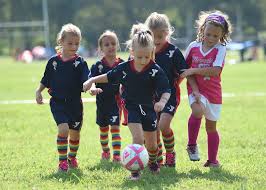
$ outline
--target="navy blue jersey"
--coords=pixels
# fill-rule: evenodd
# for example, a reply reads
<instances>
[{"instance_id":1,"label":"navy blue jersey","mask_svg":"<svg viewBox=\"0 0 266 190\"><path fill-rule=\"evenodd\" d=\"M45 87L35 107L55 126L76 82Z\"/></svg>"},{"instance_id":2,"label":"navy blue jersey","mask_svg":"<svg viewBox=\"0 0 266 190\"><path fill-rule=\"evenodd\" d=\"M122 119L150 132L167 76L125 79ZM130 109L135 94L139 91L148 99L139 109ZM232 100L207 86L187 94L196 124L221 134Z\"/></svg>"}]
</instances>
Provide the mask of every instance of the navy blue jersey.
<instances>
[{"instance_id":1,"label":"navy blue jersey","mask_svg":"<svg viewBox=\"0 0 266 190\"><path fill-rule=\"evenodd\" d=\"M179 78L179 75L185 70L183 69L188 69L189 67L184 58L181 52L177 47L172 44L168 43L166 43L164 47L158 52L156 53L155 58L155 62L163 69L166 74L168 78L171 89L172 90L173 90L175 81Z\"/></svg>"},{"instance_id":2,"label":"navy blue jersey","mask_svg":"<svg viewBox=\"0 0 266 190\"><path fill-rule=\"evenodd\" d=\"M98 94L97 93L96 99L99 100L115 100L115 95L118 95L119 91L119 84L103 83L96 83L96 87L99 88L100 88L104 91L102 93ZM114 65L110 65L107 61L107 60L103 58L102 60L98 61L94 64L93 64L91 68L91 72L90 77L94 77L99 75L104 74L111 70L120 63L124 61L123 60L119 58L117 59L116 60Z\"/></svg>"},{"instance_id":3,"label":"navy blue jersey","mask_svg":"<svg viewBox=\"0 0 266 190\"><path fill-rule=\"evenodd\" d=\"M52 97L60 99L68 99L77 98L81 97L81 93L83 90L83 83L87 80L90 73L86 61L81 57L77 55L73 58L64 62L61 58L61 55L56 55L49 59L46 67L43 78L42 77L41 82L45 87L49 88L49 93Z\"/></svg>"},{"instance_id":4,"label":"navy blue jersey","mask_svg":"<svg viewBox=\"0 0 266 190\"><path fill-rule=\"evenodd\" d=\"M107 77L109 82L113 84L119 84L119 83L123 85L124 89L123 95L127 104L143 105L153 107L153 103L155 92L160 96L166 92L170 92L169 84L167 77L162 69L156 64L152 61L147 65L143 69L141 72L136 71L134 64L134 60L131 60L120 64L116 67L107 73Z\"/></svg>"}]
</instances>

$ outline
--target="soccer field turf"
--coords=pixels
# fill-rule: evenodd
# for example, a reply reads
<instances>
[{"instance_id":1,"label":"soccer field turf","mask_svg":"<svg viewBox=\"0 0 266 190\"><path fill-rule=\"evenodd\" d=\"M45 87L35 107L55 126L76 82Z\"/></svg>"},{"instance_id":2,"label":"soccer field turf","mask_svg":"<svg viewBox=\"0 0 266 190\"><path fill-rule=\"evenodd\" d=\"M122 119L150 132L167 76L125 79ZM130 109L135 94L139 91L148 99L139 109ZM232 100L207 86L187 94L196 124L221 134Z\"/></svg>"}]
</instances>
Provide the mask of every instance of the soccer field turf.
<instances>
[{"instance_id":1,"label":"soccer field turf","mask_svg":"<svg viewBox=\"0 0 266 190\"><path fill-rule=\"evenodd\" d=\"M35 104L0 104L0 150L1 154L0 161L0 189L266 189L265 167L266 159L266 125L264 120L266 113L266 83L264 77L266 73L266 62L247 62L243 64L225 65L222 75L223 90L224 95L221 118L218 122L218 127L221 137L219 156L222 168L217 170L211 170L202 166L207 157L206 134L203 121L199 136L199 142L202 161L196 162L190 162L185 149L187 141L187 120L190 114L185 87L185 82L182 83L182 100L172 124L175 135L175 147L177 155L177 164L175 169L162 167L160 175L152 175L146 168L140 181L134 182L127 180L128 172L119 165L108 162L100 162L100 154L99 131L95 121L95 113L96 107L94 102L84 103L84 123L81 133L81 141L78 155L80 166L79 170L73 170L65 174L56 174L57 168L56 134L57 130L48 104L40 106ZM34 100L35 92L45 67L44 62L29 64L17 63L8 58L0 58L0 102L12 100ZM127 127L121 125L122 148L131 143L131 136ZM86 98L92 98L87 94L82 95ZM90 64L95 60L87 60ZM44 92L45 98L50 97Z\"/></svg>"}]
</instances>

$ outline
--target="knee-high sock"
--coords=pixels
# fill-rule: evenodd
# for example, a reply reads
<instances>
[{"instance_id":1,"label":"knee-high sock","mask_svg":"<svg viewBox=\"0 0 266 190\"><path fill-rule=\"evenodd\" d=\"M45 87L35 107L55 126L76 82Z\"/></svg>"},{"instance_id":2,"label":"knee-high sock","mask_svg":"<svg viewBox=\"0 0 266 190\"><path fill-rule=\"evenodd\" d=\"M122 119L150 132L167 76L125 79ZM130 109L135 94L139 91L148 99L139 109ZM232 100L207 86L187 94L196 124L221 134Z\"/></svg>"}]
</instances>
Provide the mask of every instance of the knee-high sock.
<instances>
[{"instance_id":1,"label":"knee-high sock","mask_svg":"<svg viewBox=\"0 0 266 190\"><path fill-rule=\"evenodd\" d=\"M74 159L76 157L79 146L79 140L73 141L74 140L69 140L69 147L70 149L68 154L68 158L70 159Z\"/></svg>"},{"instance_id":2,"label":"knee-high sock","mask_svg":"<svg viewBox=\"0 0 266 190\"><path fill-rule=\"evenodd\" d=\"M59 136L58 134L57 139L57 146L59 157L59 161L62 161L67 160L67 156L68 144L68 137Z\"/></svg>"},{"instance_id":3,"label":"knee-high sock","mask_svg":"<svg viewBox=\"0 0 266 190\"><path fill-rule=\"evenodd\" d=\"M170 132L171 133L167 134L162 133L163 140L164 142L164 146L166 150L167 153L172 153L174 151L174 147L175 143L174 134L171 128L170 127Z\"/></svg>"},{"instance_id":4,"label":"knee-high sock","mask_svg":"<svg viewBox=\"0 0 266 190\"><path fill-rule=\"evenodd\" d=\"M157 160L158 149L154 150L151 150L147 149L149 156L149 162L148 163L150 164L156 162Z\"/></svg>"},{"instance_id":5,"label":"knee-high sock","mask_svg":"<svg viewBox=\"0 0 266 190\"><path fill-rule=\"evenodd\" d=\"M220 138L219 140L219 135L217 131L213 132L207 132L208 140L208 160L213 163L217 163L218 162L217 157L219 144Z\"/></svg>"},{"instance_id":6,"label":"knee-high sock","mask_svg":"<svg viewBox=\"0 0 266 190\"><path fill-rule=\"evenodd\" d=\"M112 139L113 155L120 155L121 147L121 142L120 129L111 129Z\"/></svg>"},{"instance_id":7,"label":"knee-high sock","mask_svg":"<svg viewBox=\"0 0 266 190\"><path fill-rule=\"evenodd\" d=\"M157 162L162 165L163 163L163 155L162 144L160 134L161 133L160 130L157 130L157 141L158 149Z\"/></svg>"},{"instance_id":8,"label":"knee-high sock","mask_svg":"<svg viewBox=\"0 0 266 190\"><path fill-rule=\"evenodd\" d=\"M188 122L188 145L196 145L197 143L197 139L201 123L201 118L197 118L191 114Z\"/></svg>"},{"instance_id":9,"label":"knee-high sock","mask_svg":"<svg viewBox=\"0 0 266 190\"><path fill-rule=\"evenodd\" d=\"M102 149L104 152L108 152L110 150L108 144L109 139L108 136L109 130L109 126L105 127L100 127L100 141L102 148Z\"/></svg>"}]
</instances>

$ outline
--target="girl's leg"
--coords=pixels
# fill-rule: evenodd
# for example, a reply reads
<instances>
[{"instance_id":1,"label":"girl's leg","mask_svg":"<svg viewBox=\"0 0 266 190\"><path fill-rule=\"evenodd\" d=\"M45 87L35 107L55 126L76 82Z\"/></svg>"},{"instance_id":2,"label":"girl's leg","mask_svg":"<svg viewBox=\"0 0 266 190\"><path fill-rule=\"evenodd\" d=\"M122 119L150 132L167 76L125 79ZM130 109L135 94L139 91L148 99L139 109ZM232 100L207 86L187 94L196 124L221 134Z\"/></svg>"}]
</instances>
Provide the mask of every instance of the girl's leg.
<instances>
[{"instance_id":1,"label":"girl's leg","mask_svg":"<svg viewBox=\"0 0 266 190\"><path fill-rule=\"evenodd\" d=\"M109 141L108 132L109 134L109 126L100 127L102 126L99 127L100 131L100 142L102 149L102 154L101 159L104 160L109 160L110 158L110 150L108 145Z\"/></svg>"},{"instance_id":2,"label":"girl's leg","mask_svg":"<svg viewBox=\"0 0 266 190\"><path fill-rule=\"evenodd\" d=\"M150 169L152 173L158 173L160 170L160 168L157 162L158 147L157 142L157 129L156 131L148 132L150 131L145 131L144 133L145 145L149 154L149 169Z\"/></svg>"},{"instance_id":3,"label":"girl's leg","mask_svg":"<svg viewBox=\"0 0 266 190\"><path fill-rule=\"evenodd\" d=\"M120 157L121 147L121 142L120 129L118 125L114 125L112 126L111 127L112 140L113 156L113 161L115 162L119 162L121 161Z\"/></svg>"},{"instance_id":4,"label":"girl's leg","mask_svg":"<svg viewBox=\"0 0 266 190\"><path fill-rule=\"evenodd\" d=\"M58 125L58 131L57 142L57 146L59 157L59 171L66 171L68 170L67 155L68 145L68 141L69 127L67 123L63 123Z\"/></svg>"},{"instance_id":5,"label":"girl's leg","mask_svg":"<svg viewBox=\"0 0 266 190\"><path fill-rule=\"evenodd\" d=\"M206 119L206 130L208 138L208 160L205 166L217 166L215 167L219 166L219 163L217 159L218 150L220 138L219 137L218 131L216 129L216 121L213 121Z\"/></svg>"},{"instance_id":6,"label":"girl's leg","mask_svg":"<svg viewBox=\"0 0 266 190\"><path fill-rule=\"evenodd\" d=\"M78 167L78 163L76 158L77 152L79 148L80 138L80 131L78 130L74 130L70 129L69 132L70 139L69 140L69 151L68 156L69 166L73 168L77 168Z\"/></svg>"},{"instance_id":7,"label":"girl's leg","mask_svg":"<svg viewBox=\"0 0 266 190\"><path fill-rule=\"evenodd\" d=\"M175 153L174 149L175 143L174 134L171 128L170 129L170 124L172 120L173 116L167 113L162 113L160 117L159 124L160 125L158 125L162 133L163 143L164 141L164 146L166 150L166 155L165 166L171 167L175 167Z\"/></svg>"},{"instance_id":8,"label":"girl's leg","mask_svg":"<svg viewBox=\"0 0 266 190\"><path fill-rule=\"evenodd\" d=\"M163 165L163 152L162 145L161 136L161 132L159 128L157 130L157 140L158 150L157 161L159 165Z\"/></svg>"}]
</instances>

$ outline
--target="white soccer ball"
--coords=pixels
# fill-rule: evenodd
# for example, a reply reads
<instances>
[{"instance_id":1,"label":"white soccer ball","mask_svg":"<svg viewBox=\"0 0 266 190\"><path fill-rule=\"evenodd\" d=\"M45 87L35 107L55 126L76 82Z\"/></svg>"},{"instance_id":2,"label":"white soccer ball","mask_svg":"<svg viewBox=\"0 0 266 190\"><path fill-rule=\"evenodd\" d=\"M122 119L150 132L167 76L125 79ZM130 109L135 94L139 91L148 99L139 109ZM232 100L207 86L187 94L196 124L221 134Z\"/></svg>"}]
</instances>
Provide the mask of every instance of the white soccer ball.
<instances>
[{"instance_id":1,"label":"white soccer ball","mask_svg":"<svg viewBox=\"0 0 266 190\"><path fill-rule=\"evenodd\" d=\"M130 144L123 149L122 154L121 162L122 164L127 170L132 171L136 171L143 170L147 165L149 160L149 156L147 151L145 147L141 145L137 144Z\"/></svg>"}]
</instances>

